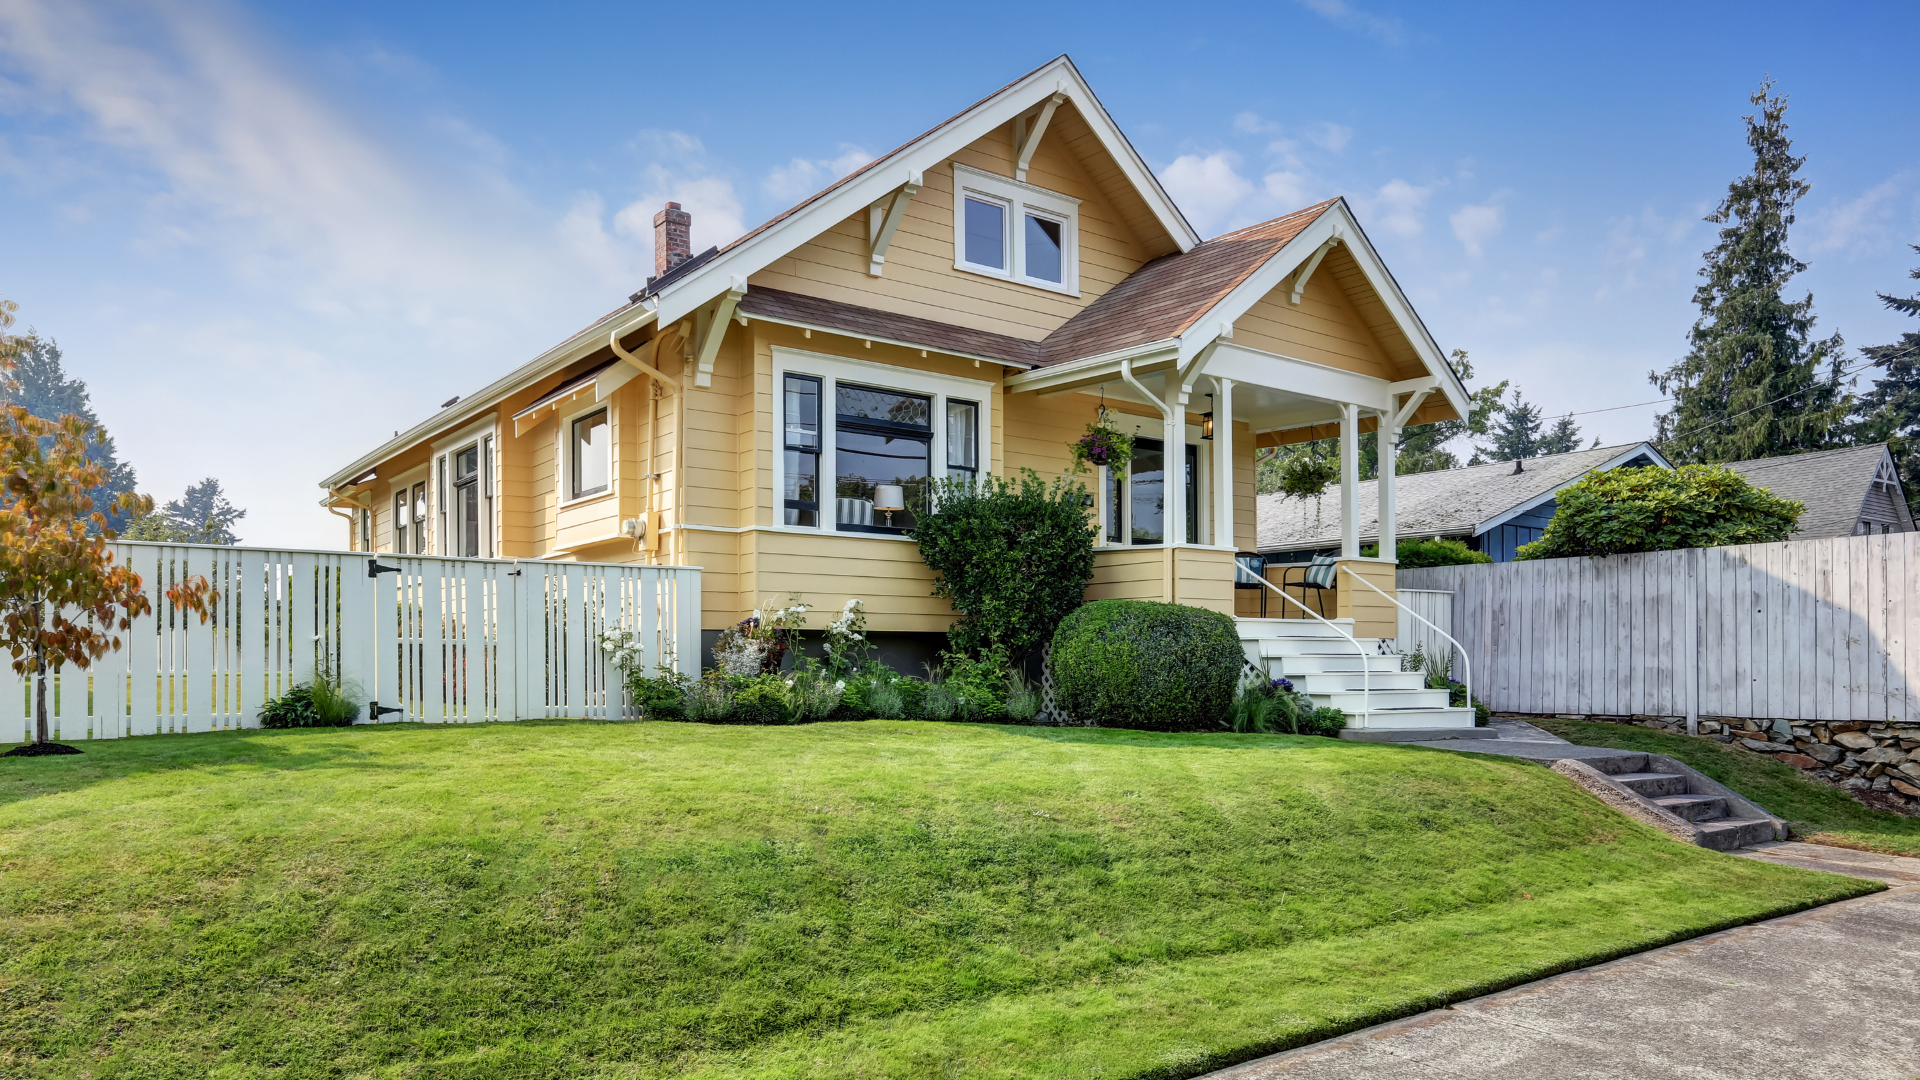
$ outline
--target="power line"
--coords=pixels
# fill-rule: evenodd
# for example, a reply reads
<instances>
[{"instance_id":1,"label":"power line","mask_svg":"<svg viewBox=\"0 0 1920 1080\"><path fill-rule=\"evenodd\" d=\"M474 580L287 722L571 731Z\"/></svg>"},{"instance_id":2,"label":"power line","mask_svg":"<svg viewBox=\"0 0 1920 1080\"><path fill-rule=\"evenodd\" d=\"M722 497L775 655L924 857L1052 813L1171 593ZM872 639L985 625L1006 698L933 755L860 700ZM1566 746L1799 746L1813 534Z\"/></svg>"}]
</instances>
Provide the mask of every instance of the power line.
<instances>
[{"instance_id":1,"label":"power line","mask_svg":"<svg viewBox=\"0 0 1920 1080\"><path fill-rule=\"evenodd\" d=\"M1589 410L1578 411L1557 415L1566 416L1590 415L1633 408L1669 403L1676 399L1668 397L1640 403ZM1884 361L1894 359L1920 350L1920 347L1912 347L1884 356L1875 358L1863 364L1859 367L1839 373L1835 378L1857 373L1869 367L1880 365ZM1763 408L1793 395L1789 394L1754 408ZM1731 419L1735 417L1728 417L1724 419ZM1703 428L1694 430L1705 430ZM1680 437L1676 435L1672 438Z\"/></svg>"},{"instance_id":2,"label":"power line","mask_svg":"<svg viewBox=\"0 0 1920 1080\"><path fill-rule=\"evenodd\" d=\"M1791 392L1738 413L1727 416L1684 432L1675 433L1657 444L1663 446L1681 438L1693 435L1767 407L1803 392L1805 388ZM1881 363L1880 358L1863 364L1858 367L1836 373L1833 378L1836 382L1841 377L1854 374ZM1891 355L1881 359L1892 359Z\"/></svg>"}]
</instances>

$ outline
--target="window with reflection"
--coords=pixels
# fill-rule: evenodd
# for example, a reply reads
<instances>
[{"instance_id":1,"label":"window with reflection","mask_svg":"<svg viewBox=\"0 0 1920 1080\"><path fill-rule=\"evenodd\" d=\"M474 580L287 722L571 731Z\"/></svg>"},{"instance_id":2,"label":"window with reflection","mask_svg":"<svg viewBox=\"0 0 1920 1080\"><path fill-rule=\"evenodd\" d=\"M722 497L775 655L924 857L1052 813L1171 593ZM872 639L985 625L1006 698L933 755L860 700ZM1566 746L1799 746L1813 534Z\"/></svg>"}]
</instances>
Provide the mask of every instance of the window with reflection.
<instances>
[{"instance_id":1,"label":"window with reflection","mask_svg":"<svg viewBox=\"0 0 1920 1080\"><path fill-rule=\"evenodd\" d=\"M965 260L975 265L1000 270L1006 270L1006 208L998 203L970 197L965 199Z\"/></svg>"},{"instance_id":2,"label":"window with reflection","mask_svg":"<svg viewBox=\"0 0 1920 1080\"><path fill-rule=\"evenodd\" d=\"M977 476L978 468L977 432L979 407L977 403L950 399L947 403L946 455L948 476L972 479Z\"/></svg>"},{"instance_id":3,"label":"window with reflection","mask_svg":"<svg viewBox=\"0 0 1920 1080\"><path fill-rule=\"evenodd\" d=\"M1063 250L1063 223L1051 218L1028 214L1025 218L1025 272L1028 277L1056 283L1062 282Z\"/></svg>"},{"instance_id":4,"label":"window with reflection","mask_svg":"<svg viewBox=\"0 0 1920 1080\"><path fill-rule=\"evenodd\" d=\"M821 447L820 414L821 379L800 375L786 375L784 379L784 433L783 442L784 464L784 520L786 525L816 527L819 523L818 473Z\"/></svg>"},{"instance_id":5,"label":"window with reflection","mask_svg":"<svg viewBox=\"0 0 1920 1080\"><path fill-rule=\"evenodd\" d=\"M611 435L607 410L603 409L574 421L571 426L570 453L571 478L570 493L572 498L579 498L609 490L611 468Z\"/></svg>"},{"instance_id":6,"label":"window with reflection","mask_svg":"<svg viewBox=\"0 0 1920 1080\"><path fill-rule=\"evenodd\" d=\"M1157 545L1166 542L1167 456L1164 441L1137 437L1126 478L1116 482L1111 470L1102 470L1100 499L1105 520L1101 536L1105 544ZM1200 506L1199 501L1199 448L1189 443L1183 447L1184 499L1186 510L1185 543L1198 543Z\"/></svg>"},{"instance_id":7,"label":"window with reflection","mask_svg":"<svg viewBox=\"0 0 1920 1080\"><path fill-rule=\"evenodd\" d=\"M835 526L839 531L901 533L911 529L925 507L933 437L931 397L840 382L835 388Z\"/></svg>"}]
</instances>

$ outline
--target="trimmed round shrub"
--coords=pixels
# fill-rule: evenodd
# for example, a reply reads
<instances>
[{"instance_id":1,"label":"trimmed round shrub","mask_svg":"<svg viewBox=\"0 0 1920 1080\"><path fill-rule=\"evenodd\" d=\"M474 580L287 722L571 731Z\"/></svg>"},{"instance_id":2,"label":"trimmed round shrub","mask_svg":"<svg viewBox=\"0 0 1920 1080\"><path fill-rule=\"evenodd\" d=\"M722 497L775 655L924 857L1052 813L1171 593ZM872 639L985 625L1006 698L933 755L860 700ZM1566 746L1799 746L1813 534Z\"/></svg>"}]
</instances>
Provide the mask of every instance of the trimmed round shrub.
<instances>
[{"instance_id":1,"label":"trimmed round shrub","mask_svg":"<svg viewBox=\"0 0 1920 1080\"><path fill-rule=\"evenodd\" d=\"M1058 704L1079 724L1146 730L1218 730L1231 704L1245 660L1234 620L1222 613L1184 605L1124 600L1106 600L1085 604L1066 617L1054 634L1049 665Z\"/></svg>"}]
</instances>

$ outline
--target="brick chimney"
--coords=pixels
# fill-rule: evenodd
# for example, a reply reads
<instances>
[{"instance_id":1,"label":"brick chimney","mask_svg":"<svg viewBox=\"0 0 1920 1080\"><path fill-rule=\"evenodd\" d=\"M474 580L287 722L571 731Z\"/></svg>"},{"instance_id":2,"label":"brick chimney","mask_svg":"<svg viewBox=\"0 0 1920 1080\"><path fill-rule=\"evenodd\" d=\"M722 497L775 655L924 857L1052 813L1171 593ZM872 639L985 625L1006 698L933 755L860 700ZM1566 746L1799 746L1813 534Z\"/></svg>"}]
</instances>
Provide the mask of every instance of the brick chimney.
<instances>
[{"instance_id":1,"label":"brick chimney","mask_svg":"<svg viewBox=\"0 0 1920 1080\"><path fill-rule=\"evenodd\" d=\"M655 277L662 277L691 256L691 215L683 210L678 202L667 202L664 210L654 216Z\"/></svg>"}]
</instances>

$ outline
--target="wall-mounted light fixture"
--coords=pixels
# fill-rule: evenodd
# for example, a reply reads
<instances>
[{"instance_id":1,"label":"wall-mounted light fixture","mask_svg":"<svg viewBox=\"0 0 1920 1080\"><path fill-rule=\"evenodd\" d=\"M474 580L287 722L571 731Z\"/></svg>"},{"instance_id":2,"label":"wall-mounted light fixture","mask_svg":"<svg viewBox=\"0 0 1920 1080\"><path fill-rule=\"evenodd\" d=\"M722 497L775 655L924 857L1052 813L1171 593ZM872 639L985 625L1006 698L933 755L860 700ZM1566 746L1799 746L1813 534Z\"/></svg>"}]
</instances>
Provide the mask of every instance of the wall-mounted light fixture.
<instances>
[{"instance_id":1,"label":"wall-mounted light fixture","mask_svg":"<svg viewBox=\"0 0 1920 1080\"><path fill-rule=\"evenodd\" d=\"M1202 415L1201 432L1201 439L1211 441L1214 437L1214 411L1211 409ZM1213 394L1208 394L1209 400L1213 401Z\"/></svg>"}]
</instances>

